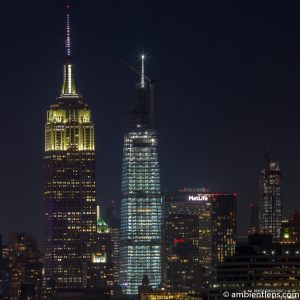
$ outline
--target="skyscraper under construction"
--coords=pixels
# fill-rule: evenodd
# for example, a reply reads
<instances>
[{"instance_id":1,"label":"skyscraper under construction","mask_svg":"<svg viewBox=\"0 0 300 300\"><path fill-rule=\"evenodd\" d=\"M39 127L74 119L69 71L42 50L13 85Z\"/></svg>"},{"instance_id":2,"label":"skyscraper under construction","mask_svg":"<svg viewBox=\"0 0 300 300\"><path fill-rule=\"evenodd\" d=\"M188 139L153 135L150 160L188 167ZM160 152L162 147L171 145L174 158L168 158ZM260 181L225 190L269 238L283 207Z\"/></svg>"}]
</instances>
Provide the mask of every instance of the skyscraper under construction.
<instances>
[{"instance_id":1,"label":"skyscraper under construction","mask_svg":"<svg viewBox=\"0 0 300 300\"><path fill-rule=\"evenodd\" d=\"M96 212L95 161L94 128L89 107L79 93L75 83L74 64L71 54L70 23L70 7L67 5L66 22L66 39L65 43L66 55L63 70L63 82L60 94L55 102L47 112L45 128L44 171L45 245L45 281L47 289L60 288L79 288L87 286L89 282L89 267L96 242Z\"/></svg>"},{"instance_id":2,"label":"skyscraper under construction","mask_svg":"<svg viewBox=\"0 0 300 300\"><path fill-rule=\"evenodd\" d=\"M141 81L136 88L136 101L134 110L129 113L128 124L127 130L124 137L122 183L121 216L120 255L120 283L125 294L133 295L138 293L138 286L142 284L142 280L144 275L148 277L150 285L154 288L160 284L161 280L161 204L160 173L157 149L157 138L153 120L153 92L152 94L153 82L149 82L144 74L144 55L142 55Z\"/></svg>"}]
</instances>

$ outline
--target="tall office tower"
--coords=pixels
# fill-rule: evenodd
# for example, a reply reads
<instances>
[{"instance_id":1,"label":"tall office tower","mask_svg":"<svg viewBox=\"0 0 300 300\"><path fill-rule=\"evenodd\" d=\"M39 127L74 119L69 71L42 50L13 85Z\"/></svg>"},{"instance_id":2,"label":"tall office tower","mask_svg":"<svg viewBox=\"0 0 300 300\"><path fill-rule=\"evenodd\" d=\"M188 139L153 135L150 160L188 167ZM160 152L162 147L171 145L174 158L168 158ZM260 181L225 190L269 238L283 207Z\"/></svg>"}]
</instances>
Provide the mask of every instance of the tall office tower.
<instances>
[{"instance_id":1,"label":"tall office tower","mask_svg":"<svg viewBox=\"0 0 300 300\"><path fill-rule=\"evenodd\" d=\"M161 283L161 202L160 175L157 148L157 137L153 122L153 107L148 86L145 81L144 68L144 56L142 56L142 61L141 82L137 85L136 92L136 102L134 110L129 113L128 127L124 137L122 183L121 216L120 249L120 283L125 294L138 294L138 285L141 285L144 275L147 275L151 286L155 288Z\"/></svg>"},{"instance_id":2,"label":"tall office tower","mask_svg":"<svg viewBox=\"0 0 300 300\"><path fill-rule=\"evenodd\" d=\"M259 222L260 232L264 233L268 233L272 234L275 241L279 240L281 231L282 211L282 178L280 167L278 162L270 161L269 157L266 157L267 163L266 168L260 171L259 178L260 202L259 209Z\"/></svg>"},{"instance_id":3,"label":"tall office tower","mask_svg":"<svg viewBox=\"0 0 300 300\"><path fill-rule=\"evenodd\" d=\"M112 248L112 259L113 265L114 279L115 283L119 283L120 262L119 263L120 257L120 219L115 216L114 209L113 207L108 207L106 211L106 215L105 217L108 222L108 224L110 229Z\"/></svg>"},{"instance_id":4,"label":"tall office tower","mask_svg":"<svg viewBox=\"0 0 300 300\"><path fill-rule=\"evenodd\" d=\"M256 203L252 203L249 205L250 211L250 221L248 233L251 234L253 234L259 232L259 222L258 207Z\"/></svg>"},{"instance_id":5,"label":"tall office tower","mask_svg":"<svg viewBox=\"0 0 300 300\"><path fill-rule=\"evenodd\" d=\"M212 211L213 241L212 245L213 261L213 268L215 268L216 264L224 261L225 257L232 256L235 252L236 243L237 237L237 219L236 194L230 194L218 193L214 195L212 203Z\"/></svg>"},{"instance_id":6,"label":"tall office tower","mask_svg":"<svg viewBox=\"0 0 300 300\"><path fill-rule=\"evenodd\" d=\"M93 254L92 259L93 263L92 268L92 276L90 285L96 287L101 287L103 288L108 286L112 287L114 280L114 275L112 259L112 243L110 229L108 225L101 215L99 206L97 206L97 237L96 250Z\"/></svg>"},{"instance_id":7,"label":"tall office tower","mask_svg":"<svg viewBox=\"0 0 300 300\"><path fill-rule=\"evenodd\" d=\"M63 82L60 94L55 103L51 105L47 113L45 128L44 177L45 241L45 282L47 289L52 290L56 288L80 288L88 285L90 277L89 272L92 254L95 248L97 231L96 224L96 189L95 185L96 177L94 134L94 125L92 121L90 109L78 91L75 82L75 66L71 54L70 23L70 7L67 5L66 24L66 39L65 43L66 53L65 62L63 68Z\"/></svg>"},{"instance_id":8,"label":"tall office tower","mask_svg":"<svg viewBox=\"0 0 300 300\"><path fill-rule=\"evenodd\" d=\"M226 255L234 254L237 237L236 222L236 194L210 192L206 189L202 188L196 188L194 189L186 188L176 192L169 192L164 194L163 200L163 225L162 229L163 243L163 280L172 291L178 291L178 285L174 284L176 278L175 274L169 271L175 268L174 264L177 263L177 269L180 270L185 267L179 259L174 260L174 257L179 257L176 253L177 243L173 245L170 237L176 235L176 241L191 241L194 246L198 249L197 257L193 259L193 264L190 269L199 269L199 263L202 267L201 274L191 272L190 281L185 281L186 286L181 285L180 288L193 291L197 288L196 284L200 284L202 288L207 286L214 274L216 263L222 261ZM189 218L186 216L196 216L197 222L197 235L193 235L193 231L189 227ZM177 217L180 223L175 224Z\"/></svg>"},{"instance_id":9,"label":"tall office tower","mask_svg":"<svg viewBox=\"0 0 300 300\"><path fill-rule=\"evenodd\" d=\"M112 260L113 264L114 280L116 283L119 282L120 266L120 228L118 227L112 227L111 229L111 233L112 251Z\"/></svg>"},{"instance_id":10,"label":"tall office tower","mask_svg":"<svg viewBox=\"0 0 300 300\"><path fill-rule=\"evenodd\" d=\"M166 286L173 292L200 293L203 288L203 277L205 273L204 268L200 262L199 255L199 234L200 228L198 215L194 214L169 214L164 221L164 234L165 256L167 261L165 273L166 272L165 288Z\"/></svg>"},{"instance_id":11,"label":"tall office tower","mask_svg":"<svg viewBox=\"0 0 300 300\"><path fill-rule=\"evenodd\" d=\"M31 299L41 299L42 295L42 264L41 255L37 247L37 243L32 236L26 233L15 233L10 235L8 245L9 264L10 284L10 300L18 300L21 295L22 288L21 290L22 285L26 284L30 284L33 288L34 292L36 298Z\"/></svg>"}]
</instances>

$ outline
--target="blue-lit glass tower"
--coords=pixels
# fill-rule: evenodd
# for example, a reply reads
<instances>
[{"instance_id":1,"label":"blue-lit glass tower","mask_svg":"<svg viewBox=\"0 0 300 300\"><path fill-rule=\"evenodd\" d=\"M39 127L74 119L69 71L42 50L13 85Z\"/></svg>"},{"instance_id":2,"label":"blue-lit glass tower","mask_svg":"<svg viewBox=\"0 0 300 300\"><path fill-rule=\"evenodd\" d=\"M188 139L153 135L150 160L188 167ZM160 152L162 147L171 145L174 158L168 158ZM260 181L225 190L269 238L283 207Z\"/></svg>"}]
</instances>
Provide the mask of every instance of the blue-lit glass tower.
<instances>
[{"instance_id":1,"label":"blue-lit glass tower","mask_svg":"<svg viewBox=\"0 0 300 300\"><path fill-rule=\"evenodd\" d=\"M142 62L141 81L136 88L136 101L134 110L129 113L128 118L128 126L124 138L122 181L121 220L120 251L120 283L125 294L133 295L138 294L138 286L142 284L143 275L147 275L149 283L152 287L157 287L161 281L161 203L160 174L157 149L157 138L155 129L153 123L153 100L151 88L152 83L148 86L146 83L144 73L144 56L142 56Z\"/></svg>"}]
</instances>

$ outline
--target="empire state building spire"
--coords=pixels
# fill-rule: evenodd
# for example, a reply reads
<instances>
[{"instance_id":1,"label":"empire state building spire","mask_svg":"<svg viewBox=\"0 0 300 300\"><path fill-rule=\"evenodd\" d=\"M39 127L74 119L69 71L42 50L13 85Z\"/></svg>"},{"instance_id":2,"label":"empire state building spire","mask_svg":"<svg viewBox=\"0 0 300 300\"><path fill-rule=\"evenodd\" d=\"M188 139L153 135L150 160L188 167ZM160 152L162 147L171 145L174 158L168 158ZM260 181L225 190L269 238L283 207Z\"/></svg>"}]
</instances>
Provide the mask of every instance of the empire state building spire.
<instances>
[{"instance_id":1,"label":"empire state building spire","mask_svg":"<svg viewBox=\"0 0 300 300\"><path fill-rule=\"evenodd\" d=\"M61 94L62 97L67 96L71 96L78 95L75 83L75 66L72 59L71 54L71 32L70 19L71 5L67 3L66 8L66 27L65 48L66 54L65 61L63 69L63 83L62 87Z\"/></svg>"},{"instance_id":2,"label":"empire state building spire","mask_svg":"<svg viewBox=\"0 0 300 300\"><path fill-rule=\"evenodd\" d=\"M71 7L70 4L67 4L66 7L66 37L65 44L66 52L66 56L69 57L71 56L71 36L70 19L70 11Z\"/></svg>"}]
</instances>

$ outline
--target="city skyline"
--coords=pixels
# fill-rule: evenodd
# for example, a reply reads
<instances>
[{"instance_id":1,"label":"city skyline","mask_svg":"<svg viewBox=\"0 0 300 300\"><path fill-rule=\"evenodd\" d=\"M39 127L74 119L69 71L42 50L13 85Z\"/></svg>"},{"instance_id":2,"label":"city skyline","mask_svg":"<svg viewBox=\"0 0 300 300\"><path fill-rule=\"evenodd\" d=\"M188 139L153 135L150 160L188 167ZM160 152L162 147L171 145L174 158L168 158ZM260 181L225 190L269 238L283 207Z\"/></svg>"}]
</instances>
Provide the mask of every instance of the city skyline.
<instances>
[{"instance_id":1,"label":"city skyline","mask_svg":"<svg viewBox=\"0 0 300 300\"><path fill-rule=\"evenodd\" d=\"M204 19L201 33L207 43L202 52L208 55L210 45L213 50L208 60L193 53L193 59L187 56L189 52L182 46L175 50L175 32L171 31L166 52L158 42L164 35L151 42L152 35L144 20L140 29L134 32L142 33L144 29L147 34L134 39L134 34L130 36L128 48L117 50L107 57L108 49L116 49L116 42L108 40L102 44L103 55L98 55L102 45L91 39L96 29L87 30L94 24L103 35L102 23L92 19L88 25L82 23L94 12L81 1L74 5L74 18L77 71L80 83L79 88L92 108L96 130L98 173L97 183L99 192L98 202L104 208L113 200L119 205L121 186L122 135L125 128L125 115L133 99L132 87L138 78L119 63L120 58L124 58L134 65L138 65L138 56L144 49L149 58L146 62L147 67L158 78L156 103L162 182L162 191L175 190L183 186L190 187L202 186L214 190L221 190L239 193L238 203L239 213L251 202L258 201L258 173L264 164L264 150L270 150L272 160L280 161L283 172L283 203L285 215L289 215L293 208L299 208L295 201L298 196L297 187L297 168L300 164L296 154L300 146L291 135L300 127L295 110L300 106L296 102L300 94L297 85L297 75L300 71L300 62L295 49L300 49L299 43L283 46L283 41L291 42L292 36L282 37L278 43L280 51L285 51L286 57L280 61L281 73L271 66L279 53L271 51L271 59L266 45L260 49L263 55L251 56L246 60L242 53L236 61L228 54L234 47L222 39L230 33L225 30L224 37L216 35L214 42L210 41L210 33L216 33L222 22L215 19L217 26L209 31L209 21ZM59 87L60 68L63 61L62 51L56 46L64 43L60 20L62 4L46 2L40 8L29 6L35 13L50 8L45 15L40 29L33 29L31 21L19 30L32 29L32 37L29 33L28 40L19 37L25 47L18 57L14 52L15 38L4 35L8 45L4 47L2 57L9 56L10 68L4 63L3 72L8 83L3 89L4 105L4 122L10 122L12 112L18 121L13 124L14 140L5 130L4 139L12 148L3 147L0 152L4 158L3 197L1 204L0 226L5 237L10 232L26 231L34 234L41 244L42 231L42 127L44 112L53 100ZM241 58L241 66L248 66L252 75L262 76L247 64L256 59L265 67L270 67L269 73L256 81L255 91L250 90L250 86L244 87L248 79L238 62ZM249 29L254 41L251 47L251 34L240 49L249 55L262 41ZM300 32L300 25L293 18L285 29L294 28L291 34ZM247 231L250 216L242 214L246 221L238 223L242 233ZM234 70L245 74L239 82L229 67L232 58L234 63ZM16 25L23 21L22 12L23 3L16 10ZM16 76L14 84L19 86L18 90L10 89L12 76ZM286 74L294 75L292 83L285 81ZM26 71L26 75L20 68L16 73L15 64L20 64ZM231 23L223 19L226 29L231 29ZM34 15L34 22L42 21L42 16ZM288 150L282 145L289 142L292 146ZM273 38L271 34L267 44L272 46ZM180 141L173 131L174 127L180 135ZM41 40L37 45L33 39L38 36ZM38 34L42 30L49 39ZM54 27L50 21L50 17L55 18ZM26 126L20 126L24 120L28 120ZM118 92L114 91L114 85L119 85ZM295 66L287 66L295 59ZM200 43L195 43L195 48L200 49ZM23 145L29 148L19 152ZM235 93L230 90L239 85ZM257 137L244 137L251 133ZM25 177L23 169L31 175ZM175 3L173 9L180 13ZM265 132L272 132L266 139ZM28 52L37 46L33 54ZM31 135L24 137L28 129ZM185 64L180 63L180 59L185 59ZM154 33L158 33L158 28L154 27ZM257 97L266 101L253 100ZM270 103L272 113L268 114ZM291 12L287 8L282 13ZM9 12L12 8L6 3ZM213 60L218 59L220 66ZM12 168L8 169L7 160ZM130 23L130 29L136 28ZM192 39L185 38L191 44ZM247 104L247 110L241 102ZM7 48L12 48L8 55ZM276 86L280 81L282 86ZM289 53L290 48L295 52ZM262 67L258 62L257 68ZM116 34L116 29L111 31ZM184 35L179 33L184 40Z\"/></svg>"}]
</instances>

